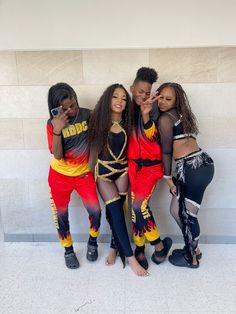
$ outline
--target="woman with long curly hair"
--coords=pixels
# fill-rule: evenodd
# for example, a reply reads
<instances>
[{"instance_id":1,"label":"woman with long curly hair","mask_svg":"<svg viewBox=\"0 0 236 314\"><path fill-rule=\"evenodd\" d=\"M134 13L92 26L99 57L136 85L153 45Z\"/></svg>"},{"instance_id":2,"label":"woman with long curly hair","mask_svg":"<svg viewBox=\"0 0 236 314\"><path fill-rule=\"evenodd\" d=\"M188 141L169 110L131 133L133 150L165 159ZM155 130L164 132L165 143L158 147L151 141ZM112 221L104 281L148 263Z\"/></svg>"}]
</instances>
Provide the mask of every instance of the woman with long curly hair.
<instances>
[{"instance_id":1,"label":"woman with long curly hair","mask_svg":"<svg viewBox=\"0 0 236 314\"><path fill-rule=\"evenodd\" d=\"M164 176L170 189L171 194L173 195L170 208L171 213L179 226L183 234L185 245L183 249L174 250L169 257L169 261L176 266L195 268L199 268L199 260L202 255L198 247L198 242L200 234L200 229L197 216L203 197L206 188L213 178L214 172L214 166L213 161L209 155L201 150L198 145L196 139L199 130L196 119L190 107L187 95L180 84L169 82L161 85L158 89L158 104L161 114L159 120L159 127L163 156L164 172ZM176 164L176 182L172 178L171 174L172 166L172 157L174 157Z\"/></svg>"},{"instance_id":2,"label":"woman with long curly hair","mask_svg":"<svg viewBox=\"0 0 236 314\"><path fill-rule=\"evenodd\" d=\"M132 128L133 114L133 109L131 100L129 94L123 86L119 84L113 84L106 89L99 100L91 116L89 127L89 140L93 149L95 150L97 157L97 161L95 167L95 175L99 192L106 206L106 216L112 231L112 238L110 251L106 259L106 264L111 265L115 263L116 256L118 251L124 266L126 257L132 269L137 275L142 276L148 275L146 270L141 267L135 258L131 247L125 222L123 206L127 196L128 186L128 171L126 154L127 146L127 139Z\"/></svg>"}]
</instances>

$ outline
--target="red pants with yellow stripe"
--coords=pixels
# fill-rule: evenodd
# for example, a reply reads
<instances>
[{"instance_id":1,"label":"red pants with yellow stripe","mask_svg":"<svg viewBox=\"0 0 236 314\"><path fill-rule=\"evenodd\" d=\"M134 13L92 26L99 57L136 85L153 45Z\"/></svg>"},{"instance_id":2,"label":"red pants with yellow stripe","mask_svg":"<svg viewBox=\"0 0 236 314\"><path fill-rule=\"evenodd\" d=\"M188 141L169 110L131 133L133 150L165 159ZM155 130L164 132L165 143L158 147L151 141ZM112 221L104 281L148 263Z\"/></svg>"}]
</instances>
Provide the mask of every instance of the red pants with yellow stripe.
<instances>
[{"instance_id":1,"label":"red pants with yellow stripe","mask_svg":"<svg viewBox=\"0 0 236 314\"><path fill-rule=\"evenodd\" d=\"M64 247L70 247L73 243L72 238L70 232L70 227L68 217L68 206L70 201L70 197L73 190L76 190L82 200L84 205L89 213L90 227L89 234L94 237L97 237L99 233L100 222L101 218L101 210L96 190L96 184L92 173L88 172L80 176L73 177L64 175L57 172L50 167L48 181L50 189L50 197L53 214L61 245Z\"/></svg>"},{"instance_id":2,"label":"red pants with yellow stripe","mask_svg":"<svg viewBox=\"0 0 236 314\"><path fill-rule=\"evenodd\" d=\"M158 164L153 166L145 166L139 167L135 161L129 159L128 166L128 170L130 183L132 203L132 227L133 231L134 243L138 246L144 246L146 238L153 246L159 242L160 234L155 223L152 213L148 205L154 189L157 183L163 176L162 164Z\"/></svg>"}]
</instances>

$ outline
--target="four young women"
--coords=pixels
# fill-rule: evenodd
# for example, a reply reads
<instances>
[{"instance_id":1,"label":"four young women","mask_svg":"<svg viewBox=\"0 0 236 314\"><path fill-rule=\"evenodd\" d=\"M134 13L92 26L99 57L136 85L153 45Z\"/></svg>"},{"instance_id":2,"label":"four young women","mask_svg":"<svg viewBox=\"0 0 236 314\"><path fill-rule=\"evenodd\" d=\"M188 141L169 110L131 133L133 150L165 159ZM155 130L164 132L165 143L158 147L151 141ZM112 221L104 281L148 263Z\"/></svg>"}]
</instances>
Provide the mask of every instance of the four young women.
<instances>
[{"instance_id":1,"label":"four young women","mask_svg":"<svg viewBox=\"0 0 236 314\"><path fill-rule=\"evenodd\" d=\"M165 83L160 86L155 95L151 95L152 84L157 80L156 70L144 67L139 69L130 90L132 94L132 100L124 87L119 84L114 84L108 87L103 93L91 115L79 107L75 93L67 84L61 83L56 85L59 89L52 87L49 92L49 107L51 118L48 123L48 136L50 149L54 156L49 173L49 183L52 195L51 200L56 224L62 244L65 248L65 258L67 267L76 268L79 264L74 252L69 231L68 212L69 197L72 190L76 189L80 195L90 215L91 230L88 245L87 258L92 261L97 259L97 244L96 240L100 224L100 209L90 171L87 165L88 157L88 145L93 147L96 153L95 177L99 193L105 204L107 221L109 222L112 234L109 254L106 258L106 265L113 265L118 253L125 267L126 257L133 271L140 276L147 276L148 261L145 255L145 240L155 247L151 258L154 263L159 264L165 260L172 245L172 240L166 236L162 241L149 205L149 200L158 181L164 176L169 186L172 197L170 209L183 234L185 245L183 249L174 250L169 257L169 262L176 266L197 268L202 254L198 247L198 242L200 231L197 215L205 189L212 179L214 172L214 167L212 159L198 147L196 140L198 129L196 119L190 108L186 94L180 85L175 83ZM134 256L130 243L125 221L124 205L128 192L128 176L130 181L132 216L132 225L134 242L136 246ZM58 114L52 118L51 110L59 106L64 110ZM176 162L176 179L172 179L172 157ZM87 190L80 186L82 179L90 180L92 184L86 182ZM82 132L77 132L80 124ZM66 91L62 94L63 86ZM75 130L73 134L73 125Z\"/></svg>"}]
</instances>

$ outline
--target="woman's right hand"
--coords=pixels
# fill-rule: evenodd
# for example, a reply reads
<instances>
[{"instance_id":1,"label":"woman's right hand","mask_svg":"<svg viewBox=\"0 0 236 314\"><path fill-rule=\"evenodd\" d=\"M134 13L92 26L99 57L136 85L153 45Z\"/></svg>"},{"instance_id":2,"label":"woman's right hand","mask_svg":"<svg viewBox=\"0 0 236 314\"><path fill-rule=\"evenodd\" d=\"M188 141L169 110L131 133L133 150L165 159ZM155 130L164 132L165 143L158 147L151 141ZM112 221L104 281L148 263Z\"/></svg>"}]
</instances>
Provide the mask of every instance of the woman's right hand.
<instances>
[{"instance_id":1,"label":"woman's right hand","mask_svg":"<svg viewBox=\"0 0 236 314\"><path fill-rule=\"evenodd\" d=\"M62 129L64 128L66 124L69 120L68 121L68 117L67 113L68 114L70 110L70 108L68 109L63 113L62 114L60 113L55 117L51 120L51 122L53 126L53 131L56 133L61 133Z\"/></svg>"}]
</instances>

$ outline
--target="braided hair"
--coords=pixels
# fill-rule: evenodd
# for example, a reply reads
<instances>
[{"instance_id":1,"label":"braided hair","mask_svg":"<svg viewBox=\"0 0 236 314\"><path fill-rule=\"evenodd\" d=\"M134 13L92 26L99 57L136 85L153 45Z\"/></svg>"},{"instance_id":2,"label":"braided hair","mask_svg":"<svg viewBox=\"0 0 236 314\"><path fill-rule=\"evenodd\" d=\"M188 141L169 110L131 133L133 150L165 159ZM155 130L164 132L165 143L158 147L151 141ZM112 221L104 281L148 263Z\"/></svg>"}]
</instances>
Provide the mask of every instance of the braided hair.
<instances>
[{"instance_id":1,"label":"braided hair","mask_svg":"<svg viewBox=\"0 0 236 314\"><path fill-rule=\"evenodd\" d=\"M157 90L157 92L161 93L161 90L168 87L173 89L175 93L176 99L176 107L177 113L181 116L181 120L183 127L185 133L193 133L197 135L199 131L197 120L191 109L188 99L188 98L185 92L180 84L172 82L166 82L168 83L163 83Z\"/></svg>"}]
</instances>

